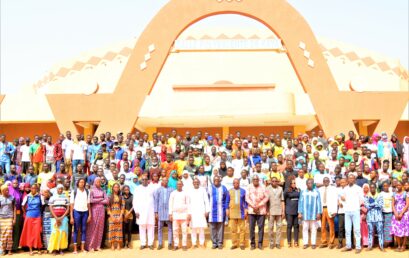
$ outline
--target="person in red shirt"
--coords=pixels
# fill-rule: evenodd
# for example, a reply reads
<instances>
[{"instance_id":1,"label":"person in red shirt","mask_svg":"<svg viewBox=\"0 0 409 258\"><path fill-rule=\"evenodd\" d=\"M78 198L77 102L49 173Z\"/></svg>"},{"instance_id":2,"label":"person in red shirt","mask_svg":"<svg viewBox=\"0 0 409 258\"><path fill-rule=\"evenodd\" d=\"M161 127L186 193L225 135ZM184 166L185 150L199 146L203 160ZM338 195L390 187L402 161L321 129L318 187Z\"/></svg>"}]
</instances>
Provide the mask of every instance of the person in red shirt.
<instances>
[{"instance_id":1,"label":"person in red shirt","mask_svg":"<svg viewBox=\"0 0 409 258\"><path fill-rule=\"evenodd\" d=\"M166 177L169 178L171 173L173 170L177 170L177 164L173 161L173 157L172 154L168 153L166 156L166 161L162 163L161 164L161 168L165 170L166 172Z\"/></svg>"},{"instance_id":2,"label":"person in red shirt","mask_svg":"<svg viewBox=\"0 0 409 258\"><path fill-rule=\"evenodd\" d=\"M353 131L349 131L348 136L349 134L349 140L345 141L345 144L344 145L346 146L347 150L349 150L353 148L354 147L353 144L355 140L355 133Z\"/></svg>"}]
</instances>

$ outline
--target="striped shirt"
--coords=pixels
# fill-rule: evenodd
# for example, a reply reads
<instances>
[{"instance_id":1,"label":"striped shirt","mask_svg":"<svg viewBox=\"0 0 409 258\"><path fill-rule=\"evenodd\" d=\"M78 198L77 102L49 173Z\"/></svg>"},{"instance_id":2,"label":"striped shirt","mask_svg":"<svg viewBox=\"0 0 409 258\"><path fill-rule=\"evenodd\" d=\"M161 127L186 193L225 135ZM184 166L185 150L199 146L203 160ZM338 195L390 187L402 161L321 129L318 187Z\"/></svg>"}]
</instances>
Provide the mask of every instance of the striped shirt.
<instances>
[{"instance_id":1,"label":"striped shirt","mask_svg":"<svg viewBox=\"0 0 409 258\"><path fill-rule=\"evenodd\" d=\"M298 212L302 215L302 219L307 221L308 220L313 220L313 221L317 220L317 216L318 214L322 214L322 208L321 204L320 195L318 191L314 189L315 190L310 190L306 189L301 192L299 200L298 208Z\"/></svg>"},{"instance_id":2,"label":"striped shirt","mask_svg":"<svg viewBox=\"0 0 409 258\"><path fill-rule=\"evenodd\" d=\"M216 187L212 185L209 190L210 200L210 205L209 222L224 222L226 217L226 210L228 207L230 199L230 197L226 187L222 185L218 187Z\"/></svg>"},{"instance_id":3,"label":"striped shirt","mask_svg":"<svg viewBox=\"0 0 409 258\"><path fill-rule=\"evenodd\" d=\"M169 187L165 188L161 186L161 187L156 190L154 194L154 209L155 213L158 213L158 217L159 221L168 221L169 219L169 202L170 194L176 189Z\"/></svg>"}]
</instances>

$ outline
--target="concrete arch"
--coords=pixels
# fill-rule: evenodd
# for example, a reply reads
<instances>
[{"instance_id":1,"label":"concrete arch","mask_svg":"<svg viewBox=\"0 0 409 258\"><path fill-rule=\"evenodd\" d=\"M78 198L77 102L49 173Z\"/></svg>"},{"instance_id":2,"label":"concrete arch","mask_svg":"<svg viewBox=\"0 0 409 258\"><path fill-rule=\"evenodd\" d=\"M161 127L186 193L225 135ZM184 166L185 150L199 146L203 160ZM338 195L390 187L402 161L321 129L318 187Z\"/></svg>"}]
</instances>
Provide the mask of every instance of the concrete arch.
<instances>
[{"instance_id":1,"label":"concrete arch","mask_svg":"<svg viewBox=\"0 0 409 258\"><path fill-rule=\"evenodd\" d=\"M287 1L281 0L172 0L164 6L148 25L137 41L122 75L113 94L96 94L91 96L73 95L51 95L47 96L60 130L70 129L74 131L73 121L100 121L97 133L108 131L130 131L135 124L146 96L149 95L166 61L173 43L184 30L198 21L210 16L222 14L239 14L259 21L269 28L282 40L287 52L288 57L301 84L310 97L319 122L327 135L333 135L341 131L354 129L353 120L368 119L381 120L377 129L392 132L396 125L406 103L409 98L409 94L395 93L382 93L396 104L393 112L397 114L389 117L381 114L382 107L386 107L386 101L378 94L360 93L359 97L348 92L339 92L335 81L324 58L320 47L309 25L304 19ZM78 103L91 104L94 108L89 110L77 107ZM364 109L374 103L380 104L373 110ZM125 102L127 111L132 110L131 114L122 111ZM342 114L334 120L333 114ZM145 60L145 55L150 55L149 60ZM353 105L344 104L352 101ZM107 103L112 103L107 110ZM63 107L58 104L66 103Z\"/></svg>"}]
</instances>

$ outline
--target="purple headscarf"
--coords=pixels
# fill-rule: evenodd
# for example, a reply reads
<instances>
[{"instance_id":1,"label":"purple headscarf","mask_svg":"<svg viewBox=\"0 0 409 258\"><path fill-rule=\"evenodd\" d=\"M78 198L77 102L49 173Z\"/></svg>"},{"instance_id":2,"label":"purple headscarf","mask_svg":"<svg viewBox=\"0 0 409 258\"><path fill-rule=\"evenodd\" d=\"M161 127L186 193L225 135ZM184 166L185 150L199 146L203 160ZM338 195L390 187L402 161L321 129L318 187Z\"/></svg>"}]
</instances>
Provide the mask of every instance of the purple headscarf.
<instances>
[{"instance_id":1,"label":"purple headscarf","mask_svg":"<svg viewBox=\"0 0 409 258\"><path fill-rule=\"evenodd\" d=\"M16 210L21 210L22 197L22 193L21 193L18 185L15 189L15 187L13 187L13 183L12 182L9 186L9 195L14 197L15 202L16 206Z\"/></svg>"}]
</instances>

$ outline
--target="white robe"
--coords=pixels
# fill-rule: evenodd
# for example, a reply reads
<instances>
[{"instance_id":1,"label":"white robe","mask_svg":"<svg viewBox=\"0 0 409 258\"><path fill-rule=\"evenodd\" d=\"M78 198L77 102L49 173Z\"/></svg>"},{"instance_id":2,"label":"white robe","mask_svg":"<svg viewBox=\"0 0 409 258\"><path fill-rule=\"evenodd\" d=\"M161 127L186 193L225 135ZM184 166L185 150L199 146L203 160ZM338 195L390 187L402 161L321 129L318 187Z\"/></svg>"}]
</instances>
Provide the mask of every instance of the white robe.
<instances>
[{"instance_id":1,"label":"white robe","mask_svg":"<svg viewBox=\"0 0 409 258\"><path fill-rule=\"evenodd\" d=\"M133 200L133 206L135 213L139 213L139 219L135 220L138 225L155 225L154 201L154 193L156 188L151 185L145 186L141 185L136 188Z\"/></svg>"},{"instance_id":2,"label":"white robe","mask_svg":"<svg viewBox=\"0 0 409 258\"><path fill-rule=\"evenodd\" d=\"M207 226L207 222L205 214L206 213L210 212L210 207L208 195L205 189L199 187L199 189L194 188L190 190L190 196L189 200L188 211L191 216L191 220L190 224L191 228L206 228Z\"/></svg>"}]
</instances>

